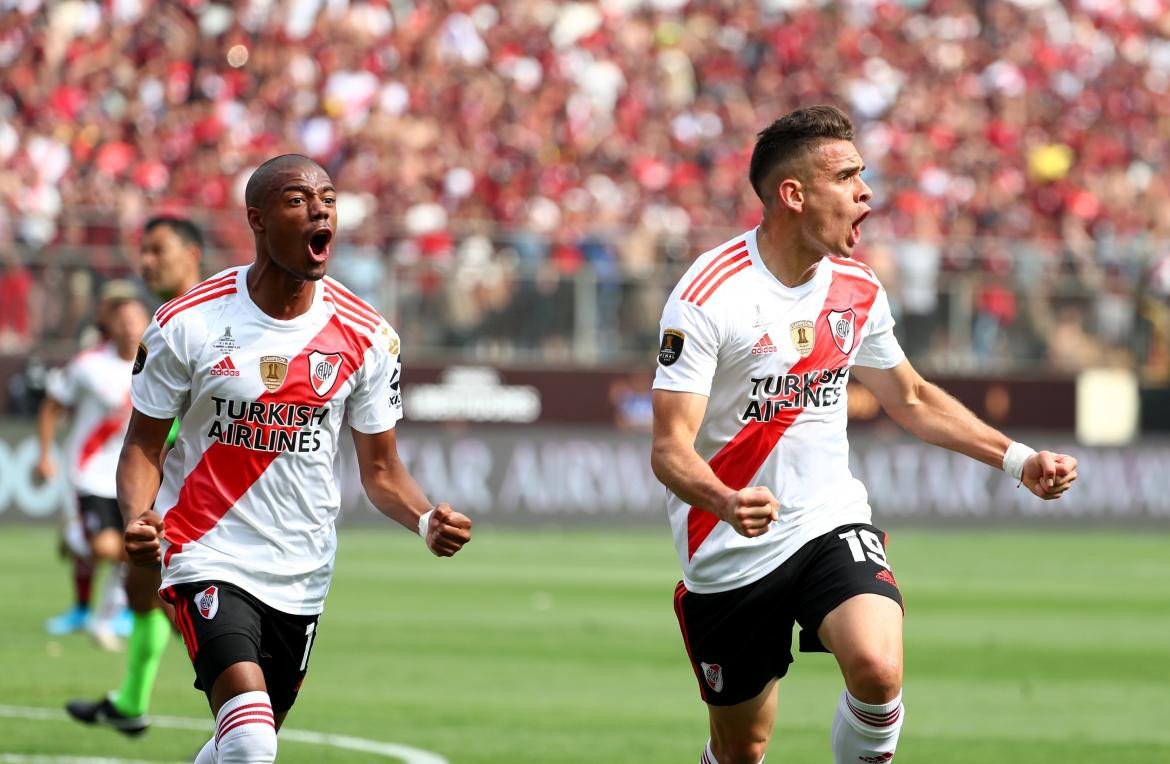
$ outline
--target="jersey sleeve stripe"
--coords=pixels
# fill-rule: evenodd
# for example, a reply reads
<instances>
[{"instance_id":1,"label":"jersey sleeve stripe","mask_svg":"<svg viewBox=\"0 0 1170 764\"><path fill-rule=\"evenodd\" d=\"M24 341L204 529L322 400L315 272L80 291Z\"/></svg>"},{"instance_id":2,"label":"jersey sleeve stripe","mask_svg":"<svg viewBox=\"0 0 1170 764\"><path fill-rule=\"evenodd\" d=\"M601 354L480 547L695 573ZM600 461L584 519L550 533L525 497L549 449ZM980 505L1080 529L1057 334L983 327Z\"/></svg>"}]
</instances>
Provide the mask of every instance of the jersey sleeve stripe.
<instances>
[{"instance_id":1,"label":"jersey sleeve stripe","mask_svg":"<svg viewBox=\"0 0 1170 764\"><path fill-rule=\"evenodd\" d=\"M326 288L326 296L331 299L340 306L343 306L351 312L376 326L382 321L381 317L375 312L365 310L351 300L347 299L344 294L337 291Z\"/></svg>"},{"instance_id":2,"label":"jersey sleeve stripe","mask_svg":"<svg viewBox=\"0 0 1170 764\"><path fill-rule=\"evenodd\" d=\"M770 421L754 421L745 425L709 462L714 474L728 486L737 491L746 487L768 458L788 428L805 409L797 407L780 410ZM840 352L831 338L824 335L829 313L843 306L852 306L856 315L855 333L859 333L878 294L878 286L868 280L840 273L834 273L820 313L814 325L814 351L807 357L801 358L787 373L800 375L811 371L845 367L848 363L848 356ZM698 549L720 521L716 514L693 505L688 512L688 559L692 559Z\"/></svg>"},{"instance_id":3,"label":"jersey sleeve stripe","mask_svg":"<svg viewBox=\"0 0 1170 764\"><path fill-rule=\"evenodd\" d=\"M380 315L377 310L345 288L338 282L331 280L325 284L327 293L332 291L334 295L356 312L365 315L377 325L382 320Z\"/></svg>"},{"instance_id":4,"label":"jersey sleeve stripe","mask_svg":"<svg viewBox=\"0 0 1170 764\"><path fill-rule=\"evenodd\" d=\"M721 259L743 247L746 252L746 240L740 240L722 252L715 256L712 260L691 282L682 294L680 299L687 301L694 297L694 293L701 289L701 284L697 289L696 286L709 272L718 267L722 267L727 261Z\"/></svg>"},{"instance_id":5,"label":"jersey sleeve stripe","mask_svg":"<svg viewBox=\"0 0 1170 764\"><path fill-rule=\"evenodd\" d=\"M175 308L164 317L159 317L158 322L160 327L164 325L177 315L186 310L197 305L228 295L236 293L236 287L233 285L218 291L212 292L201 296Z\"/></svg>"},{"instance_id":6,"label":"jersey sleeve stripe","mask_svg":"<svg viewBox=\"0 0 1170 764\"><path fill-rule=\"evenodd\" d=\"M212 290L231 283L235 281L237 273L234 271L229 274L200 283L185 293L169 301L159 308L156 314L161 317L163 314L176 308L185 301Z\"/></svg>"},{"instance_id":7,"label":"jersey sleeve stripe","mask_svg":"<svg viewBox=\"0 0 1170 764\"><path fill-rule=\"evenodd\" d=\"M743 249L736 254L721 261L717 267L711 270L691 292L689 297L684 298L684 301L696 302L700 292L704 291L712 281L716 280L722 273L741 264L750 264L750 256L747 250Z\"/></svg>"},{"instance_id":8,"label":"jersey sleeve stripe","mask_svg":"<svg viewBox=\"0 0 1170 764\"><path fill-rule=\"evenodd\" d=\"M749 258L730 270L724 272L721 278L713 284L707 292L700 298L695 301L696 305L701 306L708 300L723 283L736 274L751 266L751 260Z\"/></svg>"},{"instance_id":9,"label":"jersey sleeve stripe","mask_svg":"<svg viewBox=\"0 0 1170 764\"><path fill-rule=\"evenodd\" d=\"M364 329L369 332L375 332L377 327L368 321L349 310L341 303L333 299L333 297L327 294L325 300L335 306L338 316L347 321L356 325L360 328Z\"/></svg>"},{"instance_id":10,"label":"jersey sleeve stripe","mask_svg":"<svg viewBox=\"0 0 1170 764\"><path fill-rule=\"evenodd\" d=\"M830 260L837 265L858 270L865 274L872 279L876 279L876 275L870 267L862 263L848 259L836 257L829 257Z\"/></svg>"}]
</instances>

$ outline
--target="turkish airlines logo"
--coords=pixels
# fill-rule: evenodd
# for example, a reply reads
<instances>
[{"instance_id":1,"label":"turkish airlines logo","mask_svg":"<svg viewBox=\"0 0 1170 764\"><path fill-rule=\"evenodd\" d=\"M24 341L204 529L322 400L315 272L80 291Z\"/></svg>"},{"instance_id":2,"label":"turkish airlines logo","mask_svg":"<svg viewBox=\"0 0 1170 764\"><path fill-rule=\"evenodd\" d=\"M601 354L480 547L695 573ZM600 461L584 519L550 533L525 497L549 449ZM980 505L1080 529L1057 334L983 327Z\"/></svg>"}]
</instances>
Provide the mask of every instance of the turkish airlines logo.
<instances>
[{"instance_id":1,"label":"turkish airlines logo","mask_svg":"<svg viewBox=\"0 0 1170 764\"><path fill-rule=\"evenodd\" d=\"M706 681L713 691L719 692L723 689L724 683L721 666L718 664L709 664L702 662L700 663Z\"/></svg>"},{"instance_id":2,"label":"turkish airlines logo","mask_svg":"<svg viewBox=\"0 0 1170 764\"><path fill-rule=\"evenodd\" d=\"M194 601L198 608L201 615L206 619L210 620L214 618L218 610L219 603L218 596L218 587L213 585L196 595Z\"/></svg>"},{"instance_id":3,"label":"turkish airlines logo","mask_svg":"<svg viewBox=\"0 0 1170 764\"><path fill-rule=\"evenodd\" d=\"M342 359L341 353L322 353L318 351L311 351L308 357L308 362L310 381L316 393L320 396L324 396L330 391L337 379Z\"/></svg>"},{"instance_id":4,"label":"turkish airlines logo","mask_svg":"<svg viewBox=\"0 0 1170 764\"><path fill-rule=\"evenodd\" d=\"M849 355L854 347L855 335L855 311L851 308L844 311L830 311L826 317L833 340L842 353Z\"/></svg>"}]
</instances>

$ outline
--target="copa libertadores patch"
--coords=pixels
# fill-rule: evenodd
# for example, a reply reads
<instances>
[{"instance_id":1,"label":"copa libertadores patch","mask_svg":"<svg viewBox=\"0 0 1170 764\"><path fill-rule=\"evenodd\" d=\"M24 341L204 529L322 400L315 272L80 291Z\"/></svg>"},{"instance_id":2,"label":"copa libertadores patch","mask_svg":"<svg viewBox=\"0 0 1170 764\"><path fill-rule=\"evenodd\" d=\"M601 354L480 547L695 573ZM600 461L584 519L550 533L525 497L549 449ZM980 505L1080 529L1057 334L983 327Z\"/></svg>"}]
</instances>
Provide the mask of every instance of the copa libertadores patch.
<instances>
[{"instance_id":1,"label":"copa libertadores patch","mask_svg":"<svg viewBox=\"0 0 1170 764\"><path fill-rule=\"evenodd\" d=\"M143 370L147 356L148 351L144 343L140 343L138 347L132 368L132 374L137 375Z\"/></svg>"},{"instance_id":2,"label":"copa libertadores patch","mask_svg":"<svg viewBox=\"0 0 1170 764\"><path fill-rule=\"evenodd\" d=\"M663 336L658 357L659 363L665 366L672 365L681 355L685 339L685 335L682 331L674 329L664 329Z\"/></svg>"}]
</instances>

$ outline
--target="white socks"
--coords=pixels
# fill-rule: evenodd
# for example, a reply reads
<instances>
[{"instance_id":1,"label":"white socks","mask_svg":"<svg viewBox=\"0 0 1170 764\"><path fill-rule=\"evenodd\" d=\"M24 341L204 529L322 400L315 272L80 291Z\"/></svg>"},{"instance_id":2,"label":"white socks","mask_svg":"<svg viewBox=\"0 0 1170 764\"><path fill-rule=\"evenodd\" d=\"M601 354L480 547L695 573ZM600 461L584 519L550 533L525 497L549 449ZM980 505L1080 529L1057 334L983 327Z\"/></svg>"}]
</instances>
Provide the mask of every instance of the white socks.
<instances>
[{"instance_id":1,"label":"white socks","mask_svg":"<svg viewBox=\"0 0 1170 764\"><path fill-rule=\"evenodd\" d=\"M274 764L277 751L277 738L273 714L268 693L261 691L252 691L233 697L222 706L216 718L216 730L214 738L209 742L215 752L213 758L204 759L204 753L209 750L206 744L196 760L196 764Z\"/></svg>"},{"instance_id":2,"label":"white socks","mask_svg":"<svg viewBox=\"0 0 1170 764\"><path fill-rule=\"evenodd\" d=\"M886 764L892 762L904 716L901 694L886 704L868 704L857 700L845 689L838 703L832 727L833 764Z\"/></svg>"}]
</instances>

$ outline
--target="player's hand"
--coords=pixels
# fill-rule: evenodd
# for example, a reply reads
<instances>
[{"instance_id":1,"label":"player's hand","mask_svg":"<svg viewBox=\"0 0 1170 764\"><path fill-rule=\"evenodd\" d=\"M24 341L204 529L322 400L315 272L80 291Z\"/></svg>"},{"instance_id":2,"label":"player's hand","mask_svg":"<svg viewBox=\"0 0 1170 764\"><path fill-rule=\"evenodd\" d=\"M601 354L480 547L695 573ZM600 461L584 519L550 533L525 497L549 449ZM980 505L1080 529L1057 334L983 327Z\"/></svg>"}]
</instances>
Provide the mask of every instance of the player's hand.
<instances>
[{"instance_id":1,"label":"player's hand","mask_svg":"<svg viewBox=\"0 0 1170 764\"><path fill-rule=\"evenodd\" d=\"M157 566L161 560L161 541L164 534L162 518L152 510L147 510L127 526L124 535L125 550L129 559L135 564L141 566Z\"/></svg>"},{"instance_id":2,"label":"player's hand","mask_svg":"<svg viewBox=\"0 0 1170 764\"><path fill-rule=\"evenodd\" d=\"M472 522L470 518L456 511L447 503L439 503L430 516L425 540L427 546L435 556L446 557L452 556L471 540L471 532Z\"/></svg>"},{"instance_id":3,"label":"player's hand","mask_svg":"<svg viewBox=\"0 0 1170 764\"><path fill-rule=\"evenodd\" d=\"M779 503L768 487L755 486L745 488L731 495L717 514L723 520L732 526L739 535L751 538L763 535L767 530L771 522L778 519Z\"/></svg>"},{"instance_id":4,"label":"player's hand","mask_svg":"<svg viewBox=\"0 0 1170 764\"><path fill-rule=\"evenodd\" d=\"M40 482L49 482L57 475L57 466L50 453L44 453L39 459L34 468L35 476Z\"/></svg>"},{"instance_id":5,"label":"player's hand","mask_svg":"<svg viewBox=\"0 0 1170 764\"><path fill-rule=\"evenodd\" d=\"M1028 458L1023 465L1022 482L1030 491L1039 497L1047 500L1060 498L1076 479L1077 460L1073 456L1046 451L1040 451Z\"/></svg>"}]
</instances>

